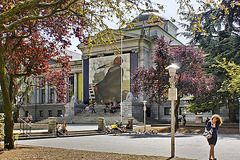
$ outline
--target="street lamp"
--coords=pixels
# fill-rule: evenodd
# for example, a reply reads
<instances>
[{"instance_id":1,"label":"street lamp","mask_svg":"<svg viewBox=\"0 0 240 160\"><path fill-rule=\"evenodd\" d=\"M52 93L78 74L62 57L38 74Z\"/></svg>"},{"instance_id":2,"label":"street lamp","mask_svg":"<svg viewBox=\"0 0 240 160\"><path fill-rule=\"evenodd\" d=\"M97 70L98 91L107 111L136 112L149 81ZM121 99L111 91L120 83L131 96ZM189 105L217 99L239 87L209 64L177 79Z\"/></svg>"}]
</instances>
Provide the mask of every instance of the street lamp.
<instances>
[{"instance_id":1,"label":"street lamp","mask_svg":"<svg viewBox=\"0 0 240 160\"><path fill-rule=\"evenodd\" d=\"M175 155L174 136L175 130L174 113L174 100L177 100L177 88L175 88L175 85L174 78L176 74L176 70L180 69L179 68L176 64L172 64L169 66L165 68L169 71L170 79L169 77L170 87L168 91L168 99L171 100L171 157L174 157Z\"/></svg>"},{"instance_id":2,"label":"street lamp","mask_svg":"<svg viewBox=\"0 0 240 160\"><path fill-rule=\"evenodd\" d=\"M144 132L146 132L146 105L147 101L145 100L143 101L144 107Z\"/></svg>"}]
</instances>

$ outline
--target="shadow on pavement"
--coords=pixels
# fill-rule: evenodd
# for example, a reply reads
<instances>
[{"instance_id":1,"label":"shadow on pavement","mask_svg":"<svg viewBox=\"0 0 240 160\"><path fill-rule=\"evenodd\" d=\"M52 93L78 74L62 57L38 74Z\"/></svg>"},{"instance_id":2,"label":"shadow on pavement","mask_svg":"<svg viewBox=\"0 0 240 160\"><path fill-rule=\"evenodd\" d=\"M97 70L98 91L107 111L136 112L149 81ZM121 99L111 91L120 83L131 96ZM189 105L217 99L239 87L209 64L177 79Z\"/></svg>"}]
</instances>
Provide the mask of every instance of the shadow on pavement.
<instances>
[{"instance_id":1,"label":"shadow on pavement","mask_svg":"<svg viewBox=\"0 0 240 160\"><path fill-rule=\"evenodd\" d=\"M111 135L114 136L123 136L133 138L158 138L156 137L163 138L170 138L171 136L170 132L168 135L168 133L162 134L161 133L155 134L143 133L139 134L135 133L131 134L125 133L127 134L121 134ZM197 134L175 134L175 138L190 137L192 137Z\"/></svg>"},{"instance_id":2,"label":"shadow on pavement","mask_svg":"<svg viewBox=\"0 0 240 160\"><path fill-rule=\"evenodd\" d=\"M240 134L219 134L219 139L227 139L231 138L236 140L240 140Z\"/></svg>"}]
</instances>

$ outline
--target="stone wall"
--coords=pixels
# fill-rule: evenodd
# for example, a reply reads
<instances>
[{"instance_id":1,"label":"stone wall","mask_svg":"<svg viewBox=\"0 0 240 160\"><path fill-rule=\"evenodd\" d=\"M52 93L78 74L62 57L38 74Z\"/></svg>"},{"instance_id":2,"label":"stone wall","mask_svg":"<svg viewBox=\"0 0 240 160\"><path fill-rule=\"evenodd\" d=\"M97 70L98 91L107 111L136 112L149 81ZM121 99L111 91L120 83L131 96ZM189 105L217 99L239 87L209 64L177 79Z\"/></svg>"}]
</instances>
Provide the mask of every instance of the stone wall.
<instances>
[{"instance_id":1,"label":"stone wall","mask_svg":"<svg viewBox=\"0 0 240 160\"><path fill-rule=\"evenodd\" d=\"M27 105L20 109L19 114L20 118L22 118L26 117L25 113L28 112L31 116L32 114L33 122L35 122L47 119L49 117L58 117L61 115L57 115L61 112L63 115L65 112L65 110L64 105L66 104L62 104L58 103L59 104L41 104L31 105ZM49 115L50 114L52 115Z\"/></svg>"},{"instance_id":2,"label":"stone wall","mask_svg":"<svg viewBox=\"0 0 240 160\"><path fill-rule=\"evenodd\" d=\"M132 116L140 122L143 122L144 114L144 109L143 111L144 107L143 103L137 102L133 102L132 105Z\"/></svg>"},{"instance_id":3,"label":"stone wall","mask_svg":"<svg viewBox=\"0 0 240 160\"><path fill-rule=\"evenodd\" d=\"M201 113L197 114L193 113L187 111L187 107L189 104L185 101L181 101L179 108L179 119L185 112L186 114L186 118L187 122L199 122L199 119L201 119L201 122L206 122L204 121L208 118L206 117L211 118L213 114L218 114L222 117L224 121L228 121L229 120L228 115L228 109L225 109L227 108L223 106L218 110L214 112L216 113L210 112ZM171 119L171 111L169 115L168 113L167 115L168 108L169 109L171 108L171 101L168 101L164 103L159 107L156 105L152 105L151 108L151 117L164 123L170 123Z\"/></svg>"}]
</instances>

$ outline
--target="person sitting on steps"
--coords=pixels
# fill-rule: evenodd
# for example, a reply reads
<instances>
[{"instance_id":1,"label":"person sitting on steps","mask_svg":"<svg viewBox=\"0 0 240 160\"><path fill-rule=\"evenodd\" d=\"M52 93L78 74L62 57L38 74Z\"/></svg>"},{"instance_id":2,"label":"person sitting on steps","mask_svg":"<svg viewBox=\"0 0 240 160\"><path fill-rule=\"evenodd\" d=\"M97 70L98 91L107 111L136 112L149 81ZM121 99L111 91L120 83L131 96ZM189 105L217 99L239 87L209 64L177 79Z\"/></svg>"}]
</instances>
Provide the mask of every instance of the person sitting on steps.
<instances>
[{"instance_id":1,"label":"person sitting on steps","mask_svg":"<svg viewBox=\"0 0 240 160\"><path fill-rule=\"evenodd\" d=\"M132 126L129 120L127 126L126 124L126 129L132 129Z\"/></svg>"},{"instance_id":2,"label":"person sitting on steps","mask_svg":"<svg viewBox=\"0 0 240 160\"><path fill-rule=\"evenodd\" d=\"M62 135L63 135L61 128L60 130L61 125L57 122L56 123L56 134L57 136Z\"/></svg>"},{"instance_id":3,"label":"person sitting on steps","mask_svg":"<svg viewBox=\"0 0 240 160\"><path fill-rule=\"evenodd\" d=\"M116 121L114 125L116 125L116 128L114 129L120 130L118 131L123 132L122 128L121 130L122 123L118 123L118 121Z\"/></svg>"},{"instance_id":4,"label":"person sitting on steps","mask_svg":"<svg viewBox=\"0 0 240 160\"><path fill-rule=\"evenodd\" d=\"M66 134L67 136L68 134L68 132L66 122L64 121L62 125L62 129L61 127L62 132Z\"/></svg>"}]
</instances>

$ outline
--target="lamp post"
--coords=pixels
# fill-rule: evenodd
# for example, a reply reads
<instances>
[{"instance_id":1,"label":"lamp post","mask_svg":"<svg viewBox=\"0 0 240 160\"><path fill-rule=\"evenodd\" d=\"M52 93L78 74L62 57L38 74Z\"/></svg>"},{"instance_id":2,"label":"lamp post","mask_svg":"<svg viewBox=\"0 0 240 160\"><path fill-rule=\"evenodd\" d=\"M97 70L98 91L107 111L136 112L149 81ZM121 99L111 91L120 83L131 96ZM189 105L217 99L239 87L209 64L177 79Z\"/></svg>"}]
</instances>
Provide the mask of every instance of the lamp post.
<instances>
[{"instance_id":1,"label":"lamp post","mask_svg":"<svg viewBox=\"0 0 240 160\"><path fill-rule=\"evenodd\" d=\"M171 100L171 157L174 157L175 155L175 138L174 140L175 129L174 112L174 100L177 100L177 88L175 88L175 85L174 78L176 74L176 70L180 68L175 64L172 64L169 66L165 68L169 71L170 79L169 77L170 87L168 91L168 99Z\"/></svg>"},{"instance_id":2,"label":"lamp post","mask_svg":"<svg viewBox=\"0 0 240 160\"><path fill-rule=\"evenodd\" d=\"M145 100L143 101L144 107L144 132L146 132L146 105L147 101Z\"/></svg>"}]
</instances>

